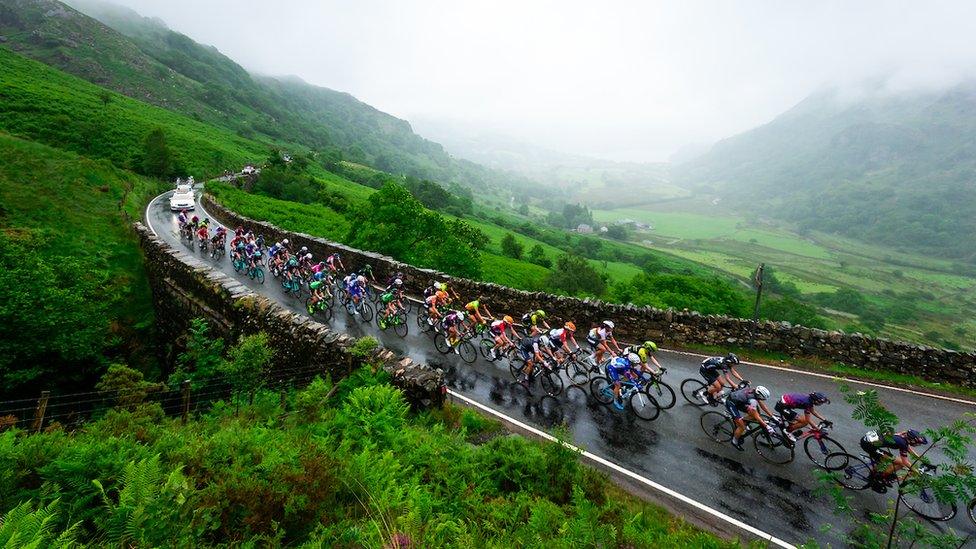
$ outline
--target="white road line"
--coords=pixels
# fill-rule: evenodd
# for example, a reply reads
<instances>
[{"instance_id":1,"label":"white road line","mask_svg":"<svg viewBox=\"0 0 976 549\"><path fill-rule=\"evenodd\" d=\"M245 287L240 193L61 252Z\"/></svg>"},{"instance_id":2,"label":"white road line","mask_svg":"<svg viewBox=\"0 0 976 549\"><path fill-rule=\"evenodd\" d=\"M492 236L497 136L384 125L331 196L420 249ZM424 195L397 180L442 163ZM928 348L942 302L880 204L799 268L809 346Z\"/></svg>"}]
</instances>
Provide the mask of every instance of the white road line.
<instances>
[{"instance_id":1,"label":"white road line","mask_svg":"<svg viewBox=\"0 0 976 549\"><path fill-rule=\"evenodd\" d=\"M158 236L158 234L152 225L149 214L150 210L155 202L164 195L168 193L165 192L153 198L147 206L145 212L145 222L148 227L152 232L154 236Z\"/></svg>"},{"instance_id":2,"label":"white road line","mask_svg":"<svg viewBox=\"0 0 976 549\"><path fill-rule=\"evenodd\" d=\"M565 446L579 453L587 459L600 464L643 484L655 490L689 505L714 517L780 547L791 549L796 549L796 546L723 513L698 501L657 483L601 457L561 440L560 442ZM547 440L555 442L559 440L547 433L506 415L452 390L447 390L448 394L469 404L487 413L491 414Z\"/></svg>"},{"instance_id":3,"label":"white road line","mask_svg":"<svg viewBox=\"0 0 976 549\"><path fill-rule=\"evenodd\" d=\"M858 384L900 392L974 406L976 404L971 400L957 398L899 387L854 379L842 376L826 374L767 364L744 361L741 361L741 364L766 368L786 372L811 376L825 379L836 380L842 380L854 384ZM711 355L692 352L672 350L662 348L659 350L671 353L699 357L707 357Z\"/></svg>"}]
</instances>

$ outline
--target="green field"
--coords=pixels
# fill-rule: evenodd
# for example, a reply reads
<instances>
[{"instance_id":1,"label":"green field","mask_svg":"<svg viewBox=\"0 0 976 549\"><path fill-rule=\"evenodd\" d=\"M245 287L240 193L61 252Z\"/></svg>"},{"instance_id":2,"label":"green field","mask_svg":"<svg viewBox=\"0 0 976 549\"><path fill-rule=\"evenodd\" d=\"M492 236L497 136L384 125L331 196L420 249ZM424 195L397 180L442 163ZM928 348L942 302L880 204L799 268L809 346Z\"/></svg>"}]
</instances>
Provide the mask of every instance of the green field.
<instances>
[{"instance_id":1,"label":"green field","mask_svg":"<svg viewBox=\"0 0 976 549\"><path fill-rule=\"evenodd\" d=\"M910 299L916 311L912 318L887 319L879 335L939 345L949 343L972 349L973 319L976 314L976 277L970 268L941 259L932 259L836 236L813 232L802 236L787 228L744 217L724 214L719 206L704 202L679 201L624 209L594 210L594 219L606 224L623 218L650 224L653 229L633 232L632 239L648 247L715 268L748 282L759 262L773 266L779 281L793 283L806 299L848 287L861 292L870 303L889 308ZM822 306L821 313L828 317L836 329L863 329L855 321L858 316Z\"/></svg>"}]
</instances>

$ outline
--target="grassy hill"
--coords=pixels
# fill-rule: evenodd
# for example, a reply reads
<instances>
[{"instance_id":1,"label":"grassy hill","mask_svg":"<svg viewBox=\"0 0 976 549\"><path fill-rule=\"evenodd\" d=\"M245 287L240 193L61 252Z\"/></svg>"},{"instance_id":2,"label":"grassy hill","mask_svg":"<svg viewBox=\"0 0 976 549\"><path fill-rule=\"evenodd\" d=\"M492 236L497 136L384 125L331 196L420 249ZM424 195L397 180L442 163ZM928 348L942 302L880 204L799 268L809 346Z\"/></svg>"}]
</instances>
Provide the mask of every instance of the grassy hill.
<instances>
[{"instance_id":1,"label":"grassy hill","mask_svg":"<svg viewBox=\"0 0 976 549\"><path fill-rule=\"evenodd\" d=\"M11 0L0 5L0 34L6 37L8 46L18 52L115 91L260 141L273 141L285 147L335 154L391 172L431 179L447 184L453 182L487 193L521 187L519 179L496 173L470 162L454 159L439 145L414 134L409 124L359 101L348 94L310 85L294 77L280 78L254 76L214 48L199 44L153 19L144 18L126 8L90 0L74 0L70 3L92 18L56 0Z\"/></svg>"},{"instance_id":2,"label":"grassy hill","mask_svg":"<svg viewBox=\"0 0 976 549\"><path fill-rule=\"evenodd\" d=\"M801 230L814 229L935 256L976 264L976 156L976 84L968 83L943 92L892 93L876 91L852 100L835 91L816 93L766 125L717 143L707 154L674 168L676 182L724 197L737 208L770 214L797 224Z\"/></svg>"}]
</instances>

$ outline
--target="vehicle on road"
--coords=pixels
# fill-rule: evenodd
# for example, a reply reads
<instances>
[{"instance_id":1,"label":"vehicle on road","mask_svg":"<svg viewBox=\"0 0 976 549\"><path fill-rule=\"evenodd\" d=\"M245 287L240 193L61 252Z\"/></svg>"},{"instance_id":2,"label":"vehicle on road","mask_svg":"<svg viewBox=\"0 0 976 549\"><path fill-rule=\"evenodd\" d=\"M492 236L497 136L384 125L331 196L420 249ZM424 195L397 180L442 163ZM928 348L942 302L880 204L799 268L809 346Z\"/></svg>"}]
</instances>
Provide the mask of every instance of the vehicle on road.
<instances>
[{"instance_id":1,"label":"vehicle on road","mask_svg":"<svg viewBox=\"0 0 976 549\"><path fill-rule=\"evenodd\" d=\"M195 209L196 199L193 187L192 182L185 182L179 181L174 193L170 198L170 208L172 211L191 210Z\"/></svg>"}]
</instances>

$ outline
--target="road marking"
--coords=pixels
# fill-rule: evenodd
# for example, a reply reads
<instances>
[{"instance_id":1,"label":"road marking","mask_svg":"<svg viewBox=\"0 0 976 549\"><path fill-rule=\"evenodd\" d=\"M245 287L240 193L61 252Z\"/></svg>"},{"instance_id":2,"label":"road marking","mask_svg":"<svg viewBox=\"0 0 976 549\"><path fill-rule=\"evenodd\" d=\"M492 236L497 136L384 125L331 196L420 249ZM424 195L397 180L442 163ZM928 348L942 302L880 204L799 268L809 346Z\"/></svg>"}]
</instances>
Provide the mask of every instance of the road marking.
<instances>
[{"instance_id":1,"label":"road marking","mask_svg":"<svg viewBox=\"0 0 976 549\"><path fill-rule=\"evenodd\" d=\"M149 214L150 210L155 202L170 191L167 191L153 198L147 206L145 212L145 220L146 224L152 232L154 236L158 236L158 234L152 225Z\"/></svg>"},{"instance_id":2,"label":"road marking","mask_svg":"<svg viewBox=\"0 0 976 549\"><path fill-rule=\"evenodd\" d=\"M792 373L807 375L820 378L834 380L842 380L848 382L879 388L921 396L964 404L972 406L976 405L972 400L963 399L894 386L854 379L837 375L832 375L761 363L745 361L741 361L741 364L756 366ZM699 357L709 357L710 355L686 351L671 350L662 348L659 350L671 353Z\"/></svg>"},{"instance_id":3,"label":"road marking","mask_svg":"<svg viewBox=\"0 0 976 549\"><path fill-rule=\"evenodd\" d=\"M872 387L884 389L942 400L973 406L976 405L973 401L910 389L866 381L857 380L837 375L832 375L754 362L742 361L742 364L767 368L775 370L832 380L840 380ZM685 351L671 350L662 347L660 351L698 357L707 357L711 355ZM155 201L167 193L163 193L154 198L147 207L147 224L149 219L148 214L149 209ZM202 202L198 200L199 207L210 217L209 212L203 207ZM423 304L422 300L407 296L410 300ZM150 223L148 227L156 234Z\"/></svg>"},{"instance_id":4,"label":"road marking","mask_svg":"<svg viewBox=\"0 0 976 549\"><path fill-rule=\"evenodd\" d=\"M698 501L688 497L601 457L564 441L559 441L553 436L454 391L448 389L447 393L485 412L500 418L549 441L558 442L587 458L641 483L655 490L680 501L749 533L780 547L791 549L796 549L796 546L723 513Z\"/></svg>"}]
</instances>

